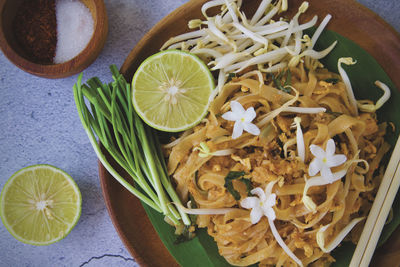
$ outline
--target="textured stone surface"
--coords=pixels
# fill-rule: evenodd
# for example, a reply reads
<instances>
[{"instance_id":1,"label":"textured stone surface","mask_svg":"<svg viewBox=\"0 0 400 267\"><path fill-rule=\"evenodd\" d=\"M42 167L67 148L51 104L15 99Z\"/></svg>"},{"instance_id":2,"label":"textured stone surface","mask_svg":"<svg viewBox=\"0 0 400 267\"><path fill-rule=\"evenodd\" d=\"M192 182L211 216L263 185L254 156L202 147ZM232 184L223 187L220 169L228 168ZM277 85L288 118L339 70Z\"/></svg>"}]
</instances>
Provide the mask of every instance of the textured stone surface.
<instances>
[{"instance_id":1,"label":"textured stone surface","mask_svg":"<svg viewBox=\"0 0 400 267\"><path fill-rule=\"evenodd\" d=\"M400 32L400 1L396 0L358 0L358 2L359 2L367 7L376 13L383 18L398 32Z\"/></svg>"},{"instance_id":2,"label":"textured stone surface","mask_svg":"<svg viewBox=\"0 0 400 267\"><path fill-rule=\"evenodd\" d=\"M28 165L43 163L55 165L72 175L81 189L83 199L82 214L78 223L71 233L62 241L46 247L37 247L26 245L15 240L0 222L0 266L137 266L120 240L107 213L101 193L99 182L96 158L78 118L73 98L72 87L78 75L67 78L54 80L35 77L20 70L11 63L0 52L0 189L14 172ZM96 61L84 71L84 79L97 75L102 81L110 81L108 65L115 64L120 67L131 49L150 28L163 17L186 1L182 0L105 0L109 19L109 35L104 49ZM398 16L400 12L400 1L386 0L359 0L364 4L381 15L400 32L400 23Z\"/></svg>"}]
</instances>

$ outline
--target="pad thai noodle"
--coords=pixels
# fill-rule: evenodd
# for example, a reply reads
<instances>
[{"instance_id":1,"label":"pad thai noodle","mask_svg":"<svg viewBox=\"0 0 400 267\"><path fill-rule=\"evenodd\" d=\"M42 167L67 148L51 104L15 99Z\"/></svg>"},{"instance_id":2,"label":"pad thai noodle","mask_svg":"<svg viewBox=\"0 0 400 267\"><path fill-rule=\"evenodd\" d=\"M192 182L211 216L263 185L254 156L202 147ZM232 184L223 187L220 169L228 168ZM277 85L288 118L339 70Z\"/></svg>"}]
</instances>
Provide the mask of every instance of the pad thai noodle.
<instances>
[{"instance_id":1,"label":"pad thai noodle","mask_svg":"<svg viewBox=\"0 0 400 267\"><path fill-rule=\"evenodd\" d=\"M326 16L311 38L303 33L304 29L315 25L316 19L301 25L298 18L308 8L308 2L304 3L291 21L273 20L279 12L286 10L287 1L262 1L256 13L249 19L240 11L241 1L226 1L209 1L201 8L207 20L193 20L188 25L200 29L171 39L162 48L176 48L195 53L210 65L217 76L218 86L209 107L209 112L202 122L165 146L164 150L168 160L168 171L176 183L177 192L184 203L188 203L185 211L198 215L195 224L200 228L207 228L208 233L217 243L219 252L231 265L246 266L257 263L261 266L324 266L335 261L329 253L345 239L357 242L362 230L364 220L368 214L383 173L383 168L380 164L384 155L391 147L384 141L387 123L378 123L375 111L389 98L387 86L379 82L375 84L385 92L384 97L376 105L370 100L357 101L354 96L349 79L341 64L355 64L351 58L340 58L338 64L339 74L328 71L318 60L335 47L335 42L324 51L314 51L314 44L331 17ZM212 18L207 10L213 6L221 6L222 12Z\"/></svg>"}]
</instances>

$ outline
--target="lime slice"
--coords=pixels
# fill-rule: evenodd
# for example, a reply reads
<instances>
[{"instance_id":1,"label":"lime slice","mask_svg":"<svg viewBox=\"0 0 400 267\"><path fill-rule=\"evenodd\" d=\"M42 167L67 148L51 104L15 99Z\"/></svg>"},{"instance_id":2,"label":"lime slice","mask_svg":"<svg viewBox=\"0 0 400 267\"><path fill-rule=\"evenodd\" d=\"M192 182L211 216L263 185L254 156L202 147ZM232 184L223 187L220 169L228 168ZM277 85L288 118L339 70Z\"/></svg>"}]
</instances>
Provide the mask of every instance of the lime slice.
<instances>
[{"instance_id":1,"label":"lime slice","mask_svg":"<svg viewBox=\"0 0 400 267\"><path fill-rule=\"evenodd\" d=\"M22 169L16 172L7 182L2 190L0 198L0 215L4 225L15 238L22 242L33 245L48 245L62 239L70 232L77 222L80 216L81 210L81 195L79 189L71 177L63 171L55 167L48 165L34 165Z\"/></svg>"},{"instance_id":2,"label":"lime slice","mask_svg":"<svg viewBox=\"0 0 400 267\"><path fill-rule=\"evenodd\" d=\"M151 56L144 61L137 70L133 78L132 84L133 92L132 96L135 109L138 114L148 125L159 130L171 132L176 132L188 129L198 124L207 112L210 96L214 88L214 80L208 67L197 56L177 50L166 50Z\"/></svg>"}]
</instances>

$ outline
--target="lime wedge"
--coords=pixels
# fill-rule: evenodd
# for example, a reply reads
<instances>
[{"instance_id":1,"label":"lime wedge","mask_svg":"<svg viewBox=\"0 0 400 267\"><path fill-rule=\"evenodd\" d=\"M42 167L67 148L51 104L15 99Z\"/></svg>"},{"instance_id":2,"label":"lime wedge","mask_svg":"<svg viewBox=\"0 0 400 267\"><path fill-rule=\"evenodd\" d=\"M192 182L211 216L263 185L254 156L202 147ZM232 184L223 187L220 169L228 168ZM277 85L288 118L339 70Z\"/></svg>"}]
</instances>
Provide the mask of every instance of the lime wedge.
<instances>
[{"instance_id":1,"label":"lime wedge","mask_svg":"<svg viewBox=\"0 0 400 267\"><path fill-rule=\"evenodd\" d=\"M177 50L166 50L151 56L142 63L137 70L133 78L132 85L132 99L134 107L139 116L150 126L159 130L171 132L176 132L188 129L198 124L207 112L210 96L214 88L214 80L208 67L197 56Z\"/></svg>"},{"instance_id":2,"label":"lime wedge","mask_svg":"<svg viewBox=\"0 0 400 267\"><path fill-rule=\"evenodd\" d=\"M81 195L78 187L71 177L63 171L55 167L48 165L34 165L22 169L13 174L2 189L0 200L0 216L5 226L12 235L18 240L25 243L33 245L48 245L62 239L70 232L77 222L80 216L81 210Z\"/></svg>"}]
</instances>

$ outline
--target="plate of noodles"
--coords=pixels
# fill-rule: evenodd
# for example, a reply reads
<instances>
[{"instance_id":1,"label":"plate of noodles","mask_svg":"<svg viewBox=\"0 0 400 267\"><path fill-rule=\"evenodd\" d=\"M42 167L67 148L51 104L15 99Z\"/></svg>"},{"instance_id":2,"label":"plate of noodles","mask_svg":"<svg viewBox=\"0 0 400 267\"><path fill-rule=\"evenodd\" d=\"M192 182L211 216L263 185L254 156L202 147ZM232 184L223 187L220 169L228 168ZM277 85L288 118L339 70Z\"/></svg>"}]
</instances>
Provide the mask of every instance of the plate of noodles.
<instances>
[{"instance_id":1,"label":"plate of noodles","mask_svg":"<svg viewBox=\"0 0 400 267\"><path fill-rule=\"evenodd\" d=\"M160 132L169 173L176 185L177 191L189 212L196 210L195 225L185 230L195 235L192 240L177 243L177 234L185 231L170 226L161 215L144 205L115 181L103 166L99 165L101 183L106 204L114 225L128 250L141 266L322 266L348 266L364 224L399 132L400 122L400 94L395 87L400 88L400 37L390 26L375 14L354 1L338 0L310 1L309 5L300 0L259 1L253 0L241 1L191 1L176 10L153 27L129 54L121 71L129 82L139 65L148 57L163 49L181 49L195 54L210 66L217 83L215 98L211 101L208 114L198 126L172 137ZM380 245L386 242L374 255L374 266L393 265L398 262L400 232L395 230L400 221L398 196L387 224L381 234ZM253 112L252 120L238 129L233 120L237 110ZM255 210L264 204L268 207L262 211L272 216L261 217ZM260 36L268 36L270 43L265 43ZM115 169L123 171L114 163Z\"/></svg>"}]
</instances>

